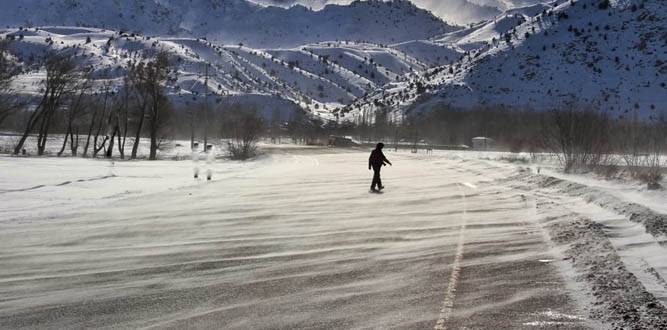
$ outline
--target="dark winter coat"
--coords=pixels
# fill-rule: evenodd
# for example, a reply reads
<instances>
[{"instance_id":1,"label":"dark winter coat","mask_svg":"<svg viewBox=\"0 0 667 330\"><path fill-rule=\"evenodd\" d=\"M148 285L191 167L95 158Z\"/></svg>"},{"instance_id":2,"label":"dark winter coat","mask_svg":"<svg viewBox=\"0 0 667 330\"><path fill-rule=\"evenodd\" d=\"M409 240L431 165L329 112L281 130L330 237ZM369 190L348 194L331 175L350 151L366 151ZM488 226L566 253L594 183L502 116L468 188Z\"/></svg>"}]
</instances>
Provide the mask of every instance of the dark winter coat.
<instances>
[{"instance_id":1,"label":"dark winter coat","mask_svg":"<svg viewBox=\"0 0 667 330\"><path fill-rule=\"evenodd\" d=\"M386 164L390 164L391 166L391 162L386 158L381 149L376 148L372 151L370 156L369 159L369 168L372 166L381 166Z\"/></svg>"}]
</instances>

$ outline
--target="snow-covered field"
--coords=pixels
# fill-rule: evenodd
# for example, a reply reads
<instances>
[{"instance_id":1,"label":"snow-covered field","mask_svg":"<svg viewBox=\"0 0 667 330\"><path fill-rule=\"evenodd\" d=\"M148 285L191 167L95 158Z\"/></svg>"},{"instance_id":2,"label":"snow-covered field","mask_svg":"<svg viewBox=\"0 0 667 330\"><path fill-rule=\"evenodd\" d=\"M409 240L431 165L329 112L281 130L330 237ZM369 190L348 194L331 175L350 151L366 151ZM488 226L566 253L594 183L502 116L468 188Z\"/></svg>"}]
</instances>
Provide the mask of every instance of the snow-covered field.
<instances>
[{"instance_id":1,"label":"snow-covered field","mask_svg":"<svg viewBox=\"0 0 667 330\"><path fill-rule=\"evenodd\" d=\"M223 328L227 329L310 328L436 329L601 328L659 328L667 325L664 237L657 228L647 233L645 223L612 208L625 201L603 186L574 185L574 181L537 173L527 165L501 162L486 154L438 151L433 155L386 152L394 166L383 169L384 194L368 194L367 152L282 146L251 162L217 161L209 166L214 174L211 182L192 180L192 161L120 162L72 158L0 158L0 328ZM647 204L645 212L665 215Z\"/></svg>"}]
</instances>

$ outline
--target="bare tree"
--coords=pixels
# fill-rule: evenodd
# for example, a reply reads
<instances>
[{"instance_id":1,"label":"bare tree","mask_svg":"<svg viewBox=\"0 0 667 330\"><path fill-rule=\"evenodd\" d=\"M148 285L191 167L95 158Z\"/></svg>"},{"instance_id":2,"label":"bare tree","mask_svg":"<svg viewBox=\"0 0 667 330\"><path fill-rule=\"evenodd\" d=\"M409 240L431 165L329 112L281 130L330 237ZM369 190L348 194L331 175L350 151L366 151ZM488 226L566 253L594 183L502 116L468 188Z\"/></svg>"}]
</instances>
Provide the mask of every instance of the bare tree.
<instances>
[{"instance_id":1,"label":"bare tree","mask_svg":"<svg viewBox=\"0 0 667 330\"><path fill-rule=\"evenodd\" d=\"M11 56L8 50L8 45L9 41L3 40L0 43L0 125L11 115L17 112L22 106L21 101L20 103L16 91L11 86L12 79L18 72L18 70L11 60Z\"/></svg>"},{"instance_id":2,"label":"bare tree","mask_svg":"<svg viewBox=\"0 0 667 330\"><path fill-rule=\"evenodd\" d=\"M65 118L66 130L62 146L57 155L60 156L63 154L69 139L70 145L70 149L72 156L76 156L78 152L79 142L79 133L81 121L81 117L85 114L86 106L86 96L90 93L91 81L89 77L84 78L86 79L81 79L75 89L77 92L68 96L68 105L65 109Z\"/></svg>"},{"instance_id":3,"label":"bare tree","mask_svg":"<svg viewBox=\"0 0 667 330\"><path fill-rule=\"evenodd\" d=\"M655 188L659 187L659 182L662 177L662 156L665 152L665 146L667 142L665 138L664 123L663 118L653 117L646 119L640 119L638 113L634 113L632 118L624 118L619 121L618 126L618 136L616 136L616 145L621 154L627 168L631 176L648 184L649 188Z\"/></svg>"},{"instance_id":4,"label":"bare tree","mask_svg":"<svg viewBox=\"0 0 667 330\"><path fill-rule=\"evenodd\" d=\"M125 148L128 131L130 112L130 108L132 105L131 84L129 78L126 76L123 81L124 81L123 88L119 92L117 100L118 105L116 113L116 126L118 131L117 140L117 147L121 159L125 159Z\"/></svg>"},{"instance_id":5,"label":"bare tree","mask_svg":"<svg viewBox=\"0 0 667 330\"><path fill-rule=\"evenodd\" d=\"M43 95L37 107L30 116L23 135L15 147L14 154L18 154L21 150L29 134L37 127L38 129L38 155L43 155L45 150L52 119L57 110L61 107L65 97L74 91L75 86L80 79L80 74L70 57L64 55L52 53L47 56L45 61L46 77L43 83Z\"/></svg>"},{"instance_id":6,"label":"bare tree","mask_svg":"<svg viewBox=\"0 0 667 330\"><path fill-rule=\"evenodd\" d=\"M607 114L591 108L583 108L576 105L569 105L559 109L551 111L543 131L546 144L560 159L567 173L575 168L587 168L601 164L610 151L609 136L610 121Z\"/></svg>"},{"instance_id":7,"label":"bare tree","mask_svg":"<svg viewBox=\"0 0 667 330\"><path fill-rule=\"evenodd\" d=\"M663 175L662 171L663 169L662 158L667 148L667 142L664 121L660 120L651 120L646 130L647 139L646 150L642 163L643 170L638 173L638 178L647 184L649 189L660 189L660 181Z\"/></svg>"},{"instance_id":8,"label":"bare tree","mask_svg":"<svg viewBox=\"0 0 667 330\"><path fill-rule=\"evenodd\" d=\"M96 92L92 99L89 112L90 118L87 135L86 142L84 146L83 156L87 157L90 146L91 136L93 140L92 150L93 157L96 157L97 153L102 149L107 140L103 140L102 146L98 146L98 140L104 126L104 121L107 116L112 91L110 82L105 82L100 90Z\"/></svg>"},{"instance_id":9,"label":"bare tree","mask_svg":"<svg viewBox=\"0 0 667 330\"><path fill-rule=\"evenodd\" d=\"M262 117L257 114L256 108L239 105L233 105L223 113L222 121L223 125L222 129L223 137L229 138L228 147L229 156L233 159L238 159L242 160L250 158L256 155L257 148L256 144L264 130L264 121Z\"/></svg>"},{"instance_id":10,"label":"bare tree","mask_svg":"<svg viewBox=\"0 0 667 330\"><path fill-rule=\"evenodd\" d=\"M150 150L149 159L154 161L157 157L157 150L161 139L160 135L161 131L169 120L169 115L170 107L169 100L165 92L165 86L167 82L174 78L171 76L175 73L170 70L169 58L167 52L159 52L153 61L149 62L141 62L131 65L130 74L139 101L140 117L139 122L135 136L135 140L132 152L132 158L136 158L137 150L144 118L148 119L148 126L150 141Z\"/></svg>"},{"instance_id":11,"label":"bare tree","mask_svg":"<svg viewBox=\"0 0 667 330\"><path fill-rule=\"evenodd\" d=\"M620 134L616 139L617 148L618 148L627 167L634 176L640 168L642 163L641 158L647 143L646 139L648 136L645 129L646 124L639 120L639 116L637 112L634 112L632 118L623 119L619 121L618 129Z\"/></svg>"},{"instance_id":12,"label":"bare tree","mask_svg":"<svg viewBox=\"0 0 667 330\"><path fill-rule=\"evenodd\" d=\"M137 63L130 63L129 67L128 78L135 93L137 105L133 114L135 118L136 124L133 144L130 159L136 159L142 131L144 125L145 115L148 107L149 97L141 86L141 81L145 64L142 62Z\"/></svg>"}]
</instances>

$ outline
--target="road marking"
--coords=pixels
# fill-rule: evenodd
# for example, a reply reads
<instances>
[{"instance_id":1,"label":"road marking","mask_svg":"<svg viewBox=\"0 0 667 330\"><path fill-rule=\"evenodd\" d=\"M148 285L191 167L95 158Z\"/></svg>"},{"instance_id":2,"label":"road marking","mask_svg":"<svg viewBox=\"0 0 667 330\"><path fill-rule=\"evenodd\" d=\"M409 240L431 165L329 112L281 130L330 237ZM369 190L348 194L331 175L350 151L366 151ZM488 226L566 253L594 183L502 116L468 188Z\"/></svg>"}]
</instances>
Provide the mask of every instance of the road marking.
<instances>
[{"instance_id":1,"label":"road marking","mask_svg":"<svg viewBox=\"0 0 667 330\"><path fill-rule=\"evenodd\" d=\"M445 294L445 296L442 308L440 312L440 316L434 329L439 330L447 329L446 324L450 317L452 312L456 293L456 288L461 268L460 264L463 257L463 248L465 224L460 227L459 236L459 241L457 246L457 250L454 261L453 268Z\"/></svg>"},{"instance_id":2,"label":"road marking","mask_svg":"<svg viewBox=\"0 0 667 330\"><path fill-rule=\"evenodd\" d=\"M456 296L456 289L461 269L461 262L463 258L465 235L465 231L467 223L467 204L465 191L461 193L464 203L464 208L462 216L463 222L459 230L459 237L452 272L450 276L443 303L438 320L434 328L434 329L439 330L447 329L446 323L451 316ZM463 191L462 186L464 186L475 189L477 187L469 183L458 183L459 191Z\"/></svg>"}]
</instances>

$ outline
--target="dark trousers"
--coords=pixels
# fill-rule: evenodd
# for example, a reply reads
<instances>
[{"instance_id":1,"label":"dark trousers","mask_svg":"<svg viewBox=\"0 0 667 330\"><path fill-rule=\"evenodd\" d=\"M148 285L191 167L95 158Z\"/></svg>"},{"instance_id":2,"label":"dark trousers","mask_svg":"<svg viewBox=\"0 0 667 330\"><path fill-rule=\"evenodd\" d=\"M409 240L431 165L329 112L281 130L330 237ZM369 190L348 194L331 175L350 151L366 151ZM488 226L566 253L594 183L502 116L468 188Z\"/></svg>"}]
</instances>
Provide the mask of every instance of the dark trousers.
<instances>
[{"instance_id":1,"label":"dark trousers","mask_svg":"<svg viewBox=\"0 0 667 330\"><path fill-rule=\"evenodd\" d=\"M371 186L371 190L376 189L376 185L378 188L383 186L381 181L380 172L382 165L378 165L374 164L372 166L374 174Z\"/></svg>"}]
</instances>

